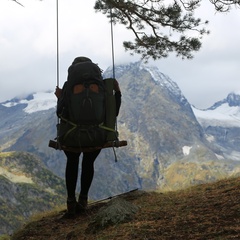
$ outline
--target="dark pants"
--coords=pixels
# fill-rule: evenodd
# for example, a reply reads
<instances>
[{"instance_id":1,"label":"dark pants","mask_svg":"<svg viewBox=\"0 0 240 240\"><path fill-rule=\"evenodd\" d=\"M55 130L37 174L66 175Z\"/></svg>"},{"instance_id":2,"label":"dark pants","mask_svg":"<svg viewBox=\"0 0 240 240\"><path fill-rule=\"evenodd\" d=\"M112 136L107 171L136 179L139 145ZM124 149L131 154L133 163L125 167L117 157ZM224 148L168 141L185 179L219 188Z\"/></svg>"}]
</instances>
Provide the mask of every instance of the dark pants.
<instances>
[{"instance_id":1,"label":"dark pants","mask_svg":"<svg viewBox=\"0 0 240 240\"><path fill-rule=\"evenodd\" d=\"M67 156L67 160L65 176L67 192L68 198L71 199L75 198L75 194L78 176L79 162L79 158L81 153L77 153L65 151L65 155ZM81 188L80 195L83 196L88 196L88 193L93 179L94 173L94 162L101 150L97 150L93 152L83 153L82 165L81 180Z\"/></svg>"}]
</instances>

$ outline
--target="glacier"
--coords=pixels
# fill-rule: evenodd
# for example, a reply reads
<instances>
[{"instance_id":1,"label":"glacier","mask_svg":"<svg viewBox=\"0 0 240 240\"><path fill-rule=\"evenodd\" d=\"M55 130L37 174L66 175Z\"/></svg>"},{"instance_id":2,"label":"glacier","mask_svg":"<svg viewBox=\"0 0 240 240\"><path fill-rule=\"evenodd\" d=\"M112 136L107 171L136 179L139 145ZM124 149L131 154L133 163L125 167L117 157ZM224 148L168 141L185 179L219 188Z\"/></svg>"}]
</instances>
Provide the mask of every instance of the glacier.
<instances>
[{"instance_id":1,"label":"glacier","mask_svg":"<svg viewBox=\"0 0 240 240\"><path fill-rule=\"evenodd\" d=\"M216 126L229 127L240 127L240 107L238 106L231 106L230 107L228 103L224 103L222 104L216 108L210 108L205 110L201 110L196 108L193 106L192 107L194 114L199 122L205 127L206 127L206 125Z\"/></svg>"},{"instance_id":2,"label":"glacier","mask_svg":"<svg viewBox=\"0 0 240 240\"><path fill-rule=\"evenodd\" d=\"M25 110L23 111L29 114L40 111L48 110L56 107L57 101L56 97L53 92L37 92L39 93L34 93L31 98L28 98L20 99L17 101L13 99L13 100L2 103L2 106L8 107L12 107L21 104L26 104L26 107L22 110Z\"/></svg>"}]
</instances>

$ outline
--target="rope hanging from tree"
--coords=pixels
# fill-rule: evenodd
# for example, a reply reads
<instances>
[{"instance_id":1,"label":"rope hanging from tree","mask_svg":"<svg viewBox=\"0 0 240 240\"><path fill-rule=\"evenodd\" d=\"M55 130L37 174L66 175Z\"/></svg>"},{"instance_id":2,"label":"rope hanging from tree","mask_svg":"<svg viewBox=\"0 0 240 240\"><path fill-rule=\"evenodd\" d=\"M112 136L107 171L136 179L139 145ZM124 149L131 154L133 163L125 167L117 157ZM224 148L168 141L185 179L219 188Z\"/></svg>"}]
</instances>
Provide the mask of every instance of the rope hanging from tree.
<instances>
[{"instance_id":1,"label":"rope hanging from tree","mask_svg":"<svg viewBox=\"0 0 240 240\"><path fill-rule=\"evenodd\" d=\"M115 78L115 60L114 49L114 45L113 30L113 19L112 8L110 8L110 15L111 31L111 37L112 53L112 59L113 75L114 80Z\"/></svg>"},{"instance_id":2,"label":"rope hanging from tree","mask_svg":"<svg viewBox=\"0 0 240 240\"><path fill-rule=\"evenodd\" d=\"M57 86L59 86L59 17L58 4L58 0L56 0L56 45L57 49L56 47L57 59L56 58L57 62L56 69L57 82Z\"/></svg>"}]
</instances>

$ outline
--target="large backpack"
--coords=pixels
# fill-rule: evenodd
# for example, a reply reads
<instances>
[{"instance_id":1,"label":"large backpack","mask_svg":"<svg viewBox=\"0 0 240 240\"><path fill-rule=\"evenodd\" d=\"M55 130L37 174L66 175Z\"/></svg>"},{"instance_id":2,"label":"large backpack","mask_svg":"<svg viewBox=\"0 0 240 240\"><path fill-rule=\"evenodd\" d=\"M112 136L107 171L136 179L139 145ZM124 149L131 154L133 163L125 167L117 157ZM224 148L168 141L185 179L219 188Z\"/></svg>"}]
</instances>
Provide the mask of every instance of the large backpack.
<instances>
[{"instance_id":1,"label":"large backpack","mask_svg":"<svg viewBox=\"0 0 240 240\"><path fill-rule=\"evenodd\" d=\"M70 66L68 72L68 79L64 87L64 106L61 116L61 121L58 127L58 139L60 144L69 147L88 147L101 146L107 141L116 139L117 137L113 124L113 121L108 119L113 119L115 105L111 103L112 107L112 111L109 107L109 102L114 100L109 98L112 91L109 87L112 84L106 83L110 80L103 81L100 69L97 65L91 62L82 62ZM114 118L116 118L115 114Z\"/></svg>"}]
</instances>

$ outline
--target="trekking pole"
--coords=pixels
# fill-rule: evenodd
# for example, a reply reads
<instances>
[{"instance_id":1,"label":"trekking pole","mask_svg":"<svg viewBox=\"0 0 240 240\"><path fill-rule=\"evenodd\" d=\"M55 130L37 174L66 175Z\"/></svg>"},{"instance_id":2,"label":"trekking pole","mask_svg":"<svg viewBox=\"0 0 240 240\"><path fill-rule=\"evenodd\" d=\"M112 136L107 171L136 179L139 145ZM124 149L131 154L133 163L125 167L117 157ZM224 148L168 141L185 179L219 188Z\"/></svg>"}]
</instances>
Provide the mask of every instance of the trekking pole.
<instances>
[{"instance_id":1,"label":"trekking pole","mask_svg":"<svg viewBox=\"0 0 240 240\"><path fill-rule=\"evenodd\" d=\"M117 195L112 196L99 200L93 202L88 205L90 206L95 205L95 204L109 200L119 197L126 195L130 193L132 193L139 190L138 188L131 190L127 192L122 193Z\"/></svg>"}]
</instances>

